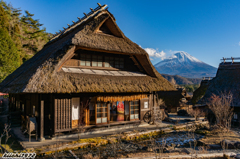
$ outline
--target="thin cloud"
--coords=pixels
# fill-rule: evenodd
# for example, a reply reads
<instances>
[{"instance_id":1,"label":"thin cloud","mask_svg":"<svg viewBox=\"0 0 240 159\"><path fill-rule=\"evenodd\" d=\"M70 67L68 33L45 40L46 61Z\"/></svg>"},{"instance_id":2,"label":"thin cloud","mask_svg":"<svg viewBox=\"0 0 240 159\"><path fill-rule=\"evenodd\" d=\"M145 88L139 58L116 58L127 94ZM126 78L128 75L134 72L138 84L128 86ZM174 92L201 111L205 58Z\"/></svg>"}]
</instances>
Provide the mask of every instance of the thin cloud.
<instances>
[{"instance_id":1,"label":"thin cloud","mask_svg":"<svg viewBox=\"0 0 240 159\"><path fill-rule=\"evenodd\" d=\"M144 49L149 55L151 59L155 59L158 58L162 60L166 58L166 53L163 51L159 51L158 49L148 48L144 48Z\"/></svg>"},{"instance_id":2,"label":"thin cloud","mask_svg":"<svg viewBox=\"0 0 240 159\"><path fill-rule=\"evenodd\" d=\"M240 42L238 44L240 47Z\"/></svg>"}]
</instances>

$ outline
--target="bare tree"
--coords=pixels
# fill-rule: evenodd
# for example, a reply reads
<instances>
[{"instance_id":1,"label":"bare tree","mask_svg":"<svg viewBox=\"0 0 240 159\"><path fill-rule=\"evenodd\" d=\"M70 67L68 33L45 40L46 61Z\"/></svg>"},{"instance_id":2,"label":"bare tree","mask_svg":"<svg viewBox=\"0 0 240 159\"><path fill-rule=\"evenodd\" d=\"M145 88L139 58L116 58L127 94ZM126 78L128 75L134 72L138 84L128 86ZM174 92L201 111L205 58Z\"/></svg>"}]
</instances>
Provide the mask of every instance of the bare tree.
<instances>
[{"instance_id":1,"label":"bare tree","mask_svg":"<svg viewBox=\"0 0 240 159\"><path fill-rule=\"evenodd\" d=\"M196 119L194 120L197 121L199 117L203 116L205 114L198 108L194 109L190 109L188 113L190 113L188 114L192 116Z\"/></svg>"},{"instance_id":2,"label":"bare tree","mask_svg":"<svg viewBox=\"0 0 240 159\"><path fill-rule=\"evenodd\" d=\"M164 138L163 137L161 142L159 141L157 142L159 150L159 158L161 158L161 154L163 154L164 149L166 146L166 139Z\"/></svg>"},{"instance_id":3,"label":"bare tree","mask_svg":"<svg viewBox=\"0 0 240 159\"><path fill-rule=\"evenodd\" d=\"M189 142L190 148L192 149L190 153L193 158L193 154L197 155L196 154L196 150L195 150L197 143L196 137L194 131L195 133L196 127L196 125L187 125L186 130L187 128L187 138ZM192 148L192 144L193 142L193 146Z\"/></svg>"},{"instance_id":4,"label":"bare tree","mask_svg":"<svg viewBox=\"0 0 240 159\"><path fill-rule=\"evenodd\" d=\"M210 110L214 113L216 118L216 122L217 126L225 128L229 130L231 126L231 122L233 115L233 108L231 108L232 100L233 96L231 92L227 93L220 93L220 95L218 96L214 94L211 96L210 101L208 104Z\"/></svg>"},{"instance_id":5,"label":"bare tree","mask_svg":"<svg viewBox=\"0 0 240 159\"><path fill-rule=\"evenodd\" d=\"M1 147L3 137L5 136L5 142L4 140L5 145L5 149L6 151L6 147L8 139L12 136L10 135L9 134L9 133L11 129L10 130L10 125L6 124L5 123L4 129L0 137L0 144L1 152L3 155L3 151L2 146Z\"/></svg>"}]
</instances>

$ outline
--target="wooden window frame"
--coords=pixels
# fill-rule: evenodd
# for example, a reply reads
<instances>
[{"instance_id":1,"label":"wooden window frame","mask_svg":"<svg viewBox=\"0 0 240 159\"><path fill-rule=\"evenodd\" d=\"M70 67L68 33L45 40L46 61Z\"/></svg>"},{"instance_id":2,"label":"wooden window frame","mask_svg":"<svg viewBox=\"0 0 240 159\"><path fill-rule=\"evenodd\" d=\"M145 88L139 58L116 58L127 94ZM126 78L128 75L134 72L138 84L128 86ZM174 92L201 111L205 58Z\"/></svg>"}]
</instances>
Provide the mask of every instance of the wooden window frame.
<instances>
[{"instance_id":1,"label":"wooden window frame","mask_svg":"<svg viewBox=\"0 0 240 159\"><path fill-rule=\"evenodd\" d=\"M130 121L140 120L140 101L138 100L134 100L136 101L130 101L129 103L129 107ZM138 118L136 118L136 117L135 114L136 115L135 112L137 109L138 111ZM134 107L133 110L134 114L131 113L131 109L132 105ZM131 119L131 115L134 115L134 118L135 119ZM138 106L138 109L135 108L135 106ZM135 102L138 102L138 104L135 104ZM131 103L134 102L134 104Z\"/></svg>"},{"instance_id":2,"label":"wooden window frame","mask_svg":"<svg viewBox=\"0 0 240 159\"><path fill-rule=\"evenodd\" d=\"M96 125L107 124L108 122L108 114L109 112L108 107L108 103L107 102L95 102L95 123ZM106 117L98 117L97 118L98 112L97 108L98 110L98 108L102 109L107 108L107 111L105 112L102 111L101 113L106 113L107 114ZM104 122L98 123L97 124L97 119L100 118L101 118L101 122L102 120L102 118L106 118L107 118L106 122L102 123ZM101 107L97 107L97 104L100 103L101 105ZM106 104L106 107L103 107L103 104Z\"/></svg>"},{"instance_id":3,"label":"wooden window frame","mask_svg":"<svg viewBox=\"0 0 240 159\"><path fill-rule=\"evenodd\" d=\"M104 62L103 64L104 60L104 56L102 55L90 55L91 57L91 67L94 68L99 68L104 67ZM93 61L93 56L97 56L97 62L96 60L97 66L94 66L92 65ZM100 62L102 63L102 66L98 66L99 61ZM101 60L99 60L99 57L101 57Z\"/></svg>"},{"instance_id":4,"label":"wooden window frame","mask_svg":"<svg viewBox=\"0 0 240 159\"><path fill-rule=\"evenodd\" d=\"M79 66L82 67L98 68L111 69L124 69L125 67L125 58L123 57L117 57L105 55L101 55L91 54L82 53L81 55L80 53L79 60ZM90 55L90 66L86 66L86 60L87 62L86 58L87 59L86 55ZM93 56L96 56L97 58L97 62L96 60L97 66L93 66ZM105 58L108 57L109 59L109 67L105 67L105 62L107 62ZM86 56L84 57L85 65L81 65L82 60L83 62L82 55ZM99 61L100 62L102 63L102 66L98 66ZM118 68L117 65L117 61L118 63ZM98 59L102 58L101 59L101 60ZM121 66L123 67L120 67Z\"/></svg>"}]
</instances>

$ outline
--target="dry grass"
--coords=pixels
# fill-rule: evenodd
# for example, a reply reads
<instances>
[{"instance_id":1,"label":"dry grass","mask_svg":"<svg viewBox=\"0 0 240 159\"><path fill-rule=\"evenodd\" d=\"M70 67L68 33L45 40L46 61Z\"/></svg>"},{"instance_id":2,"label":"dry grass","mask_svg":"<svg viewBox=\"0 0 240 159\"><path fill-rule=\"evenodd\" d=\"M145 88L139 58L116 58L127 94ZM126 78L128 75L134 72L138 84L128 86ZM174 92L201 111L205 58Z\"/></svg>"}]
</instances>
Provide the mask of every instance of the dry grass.
<instances>
[{"instance_id":1,"label":"dry grass","mask_svg":"<svg viewBox=\"0 0 240 159\"><path fill-rule=\"evenodd\" d=\"M136 153L130 153L126 156L129 158L134 158L137 157L135 158L140 157L142 158L147 157L156 157L155 153L153 152L138 152ZM175 152L171 153L163 153L162 152L161 157L166 157L174 155L187 155L185 154L187 153L183 152L178 153L180 152Z\"/></svg>"},{"instance_id":2,"label":"dry grass","mask_svg":"<svg viewBox=\"0 0 240 159\"><path fill-rule=\"evenodd\" d=\"M220 129L215 129L211 131L202 139L200 141L206 144L219 144L222 140L223 139L227 139L233 141L239 141L240 143L240 137L236 134L234 132L230 131L227 133L222 134L222 130Z\"/></svg>"}]
</instances>

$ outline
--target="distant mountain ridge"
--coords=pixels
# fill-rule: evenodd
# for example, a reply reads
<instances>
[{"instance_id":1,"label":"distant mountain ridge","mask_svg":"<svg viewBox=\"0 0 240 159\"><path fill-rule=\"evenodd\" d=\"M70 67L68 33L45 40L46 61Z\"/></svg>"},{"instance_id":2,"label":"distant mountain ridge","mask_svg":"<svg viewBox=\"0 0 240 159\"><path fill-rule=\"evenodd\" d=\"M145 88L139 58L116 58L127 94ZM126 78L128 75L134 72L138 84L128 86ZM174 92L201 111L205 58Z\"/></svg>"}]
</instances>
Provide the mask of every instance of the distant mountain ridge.
<instances>
[{"instance_id":1,"label":"distant mountain ridge","mask_svg":"<svg viewBox=\"0 0 240 159\"><path fill-rule=\"evenodd\" d=\"M188 78L194 78L211 77L215 77L217 70L218 69L205 63L201 61L196 58L185 52L181 51L182 52L178 52L166 59L165 59L154 65L155 67L161 75L162 74L177 75Z\"/></svg>"},{"instance_id":2,"label":"distant mountain ridge","mask_svg":"<svg viewBox=\"0 0 240 159\"><path fill-rule=\"evenodd\" d=\"M175 84L180 85L189 85L196 84L200 84L202 80L201 78L188 78L182 77L178 75L174 75L160 74L172 84L177 85Z\"/></svg>"}]
</instances>

